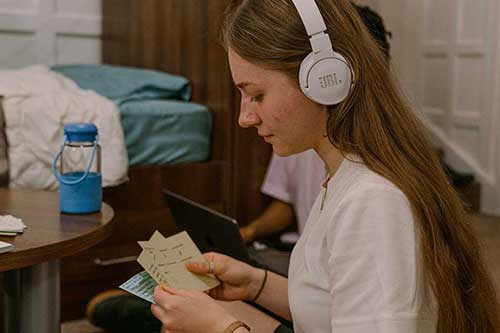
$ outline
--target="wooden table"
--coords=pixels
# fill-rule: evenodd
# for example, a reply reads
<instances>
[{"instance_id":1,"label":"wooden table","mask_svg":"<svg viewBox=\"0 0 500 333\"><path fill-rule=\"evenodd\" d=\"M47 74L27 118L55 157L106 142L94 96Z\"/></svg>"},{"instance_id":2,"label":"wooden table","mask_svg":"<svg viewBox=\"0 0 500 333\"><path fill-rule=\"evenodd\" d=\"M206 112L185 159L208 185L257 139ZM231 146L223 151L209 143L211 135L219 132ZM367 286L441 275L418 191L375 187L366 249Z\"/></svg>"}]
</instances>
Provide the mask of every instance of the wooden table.
<instances>
[{"instance_id":1,"label":"wooden table","mask_svg":"<svg viewBox=\"0 0 500 333\"><path fill-rule=\"evenodd\" d=\"M58 192L11 189L0 189L0 216L9 214L22 219L27 226L23 234L14 237L0 236L0 240L14 244L15 248L13 252L0 254L0 271L4 272L4 282L5 332L26 332L49 333L60 332L60 292L59 259L63 257L75 254L96 244L110 235L112 231L112 219L114 214L112 208L104 203L100 213L81 215L71 215L59 213L59 196Z\"/></svg>"}]
</instances>

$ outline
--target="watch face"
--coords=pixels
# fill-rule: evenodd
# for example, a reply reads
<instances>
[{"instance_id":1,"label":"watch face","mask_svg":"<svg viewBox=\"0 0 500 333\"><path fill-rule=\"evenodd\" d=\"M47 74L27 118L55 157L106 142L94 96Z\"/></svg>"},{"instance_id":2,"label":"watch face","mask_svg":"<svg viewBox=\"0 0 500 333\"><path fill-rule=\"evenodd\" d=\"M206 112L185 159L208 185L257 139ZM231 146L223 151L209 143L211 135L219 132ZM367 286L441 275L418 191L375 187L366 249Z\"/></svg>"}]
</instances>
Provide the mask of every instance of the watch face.
<instances>
[{"instance_id":1,"label":"watch face","mask_svg":"<svg viewBox=\"0 0 500 333\"><path fill-rule=\"evenodd\" d=\"M250 327L245 323L244 322L240 322L238 326L239 327L243 327L247 329L249 331L250 331Z\"/></svg>"},{"instance_id":2,"label":"watch face","mask_svg":"<svg viewBox=\"0 0 500 333\"><path fill-rule=\"evenodd\" d=\"M223 332L226 333L231 333L235 331L237 329L241 327L243 327L249 331L250 332L251 330L249 326L243 322L239 321L235 321L227 327L227 329Z\"/></svg>"}]
</instances>

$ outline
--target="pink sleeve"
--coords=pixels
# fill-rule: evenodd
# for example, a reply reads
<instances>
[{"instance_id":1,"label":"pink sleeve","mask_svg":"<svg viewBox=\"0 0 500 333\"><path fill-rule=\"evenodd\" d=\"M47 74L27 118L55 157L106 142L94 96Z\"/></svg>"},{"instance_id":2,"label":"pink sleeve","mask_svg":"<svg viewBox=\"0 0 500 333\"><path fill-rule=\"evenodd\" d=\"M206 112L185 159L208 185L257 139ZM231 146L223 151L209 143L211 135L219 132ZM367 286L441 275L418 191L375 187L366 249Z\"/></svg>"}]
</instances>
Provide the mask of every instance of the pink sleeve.
<instances>
[{"instance_id":1,"label":"pink sleeve","mask_svg":"<svg viewBox=\"0 0 500 333\"><path fill-rule=\"evenodd\" d=\"M287 157L281 157L273 153L264 181L261 187L261 192L274 198L287 203L291 203L293 194L291 190L293 186L291 177L290 176L290 171L293 161L293 156Z\"/></svg>"}]
</instances>

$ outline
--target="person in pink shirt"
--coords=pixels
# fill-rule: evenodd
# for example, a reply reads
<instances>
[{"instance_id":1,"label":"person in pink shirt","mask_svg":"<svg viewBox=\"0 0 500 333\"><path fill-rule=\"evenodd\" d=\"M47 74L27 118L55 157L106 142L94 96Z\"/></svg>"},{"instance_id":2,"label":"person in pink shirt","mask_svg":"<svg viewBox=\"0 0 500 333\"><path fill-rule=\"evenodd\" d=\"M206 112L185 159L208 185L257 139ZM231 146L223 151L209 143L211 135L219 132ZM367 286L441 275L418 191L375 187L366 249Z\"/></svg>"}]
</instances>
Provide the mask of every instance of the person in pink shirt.
<instances>
[{"instance_id":1,"label":"person in pink shirt","mask_svg":"<svg viewBox=\"0 0 500 333\"><path fill-rule=\"evenodd\" d=\"M310 210L320 190L322 182L326 179L327 175L324 163L314 150L309 150L302 153L283 158L273 153L263 184L260 191L274 199L262 214L248 225L240 229L243 239L248 242L263 236L282 231L290 226L296 219L297 225L297 234L287 234L288 238L281 237L286 242L294 243L303 230Z\"/></svg>"}]
</instances>

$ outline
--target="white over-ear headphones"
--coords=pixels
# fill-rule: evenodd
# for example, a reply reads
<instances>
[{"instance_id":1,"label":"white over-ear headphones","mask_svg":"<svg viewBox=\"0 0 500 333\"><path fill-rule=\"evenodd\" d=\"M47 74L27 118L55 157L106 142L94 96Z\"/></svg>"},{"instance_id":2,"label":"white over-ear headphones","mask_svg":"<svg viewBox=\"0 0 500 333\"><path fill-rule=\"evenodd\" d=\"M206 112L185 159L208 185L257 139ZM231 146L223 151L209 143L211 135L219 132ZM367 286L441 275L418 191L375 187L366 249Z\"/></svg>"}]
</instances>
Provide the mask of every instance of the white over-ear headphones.
<instances>
[{"instance_id":1,"label":"white over-ear headphones","mask_svg":"<svg viewBox=\"0 0 500 333\"><path fill-rule=\"evenodd\" d=\"M323 105L333 105L342 102L348 95L350 91L353 79L353 74L347 60L341 55L333 50L331 40L329 36L326 32L327 28L315 0L292 0L302 20L310 40L312 52L304 58L300 66L299 77L300 86L304 94L312 100Z\"/></svg>"}]
</instances>

